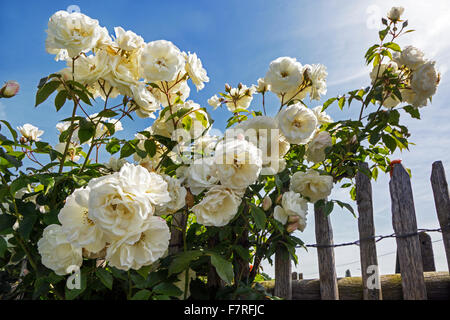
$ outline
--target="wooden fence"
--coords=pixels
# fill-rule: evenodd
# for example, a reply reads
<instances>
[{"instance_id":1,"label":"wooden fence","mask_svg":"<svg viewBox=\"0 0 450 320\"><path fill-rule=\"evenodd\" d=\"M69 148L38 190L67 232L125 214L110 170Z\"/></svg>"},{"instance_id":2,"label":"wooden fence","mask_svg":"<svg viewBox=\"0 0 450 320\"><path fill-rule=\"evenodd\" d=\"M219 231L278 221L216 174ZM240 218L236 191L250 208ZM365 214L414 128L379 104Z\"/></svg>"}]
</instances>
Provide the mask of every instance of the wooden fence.
<instances>
[{"instance_id":1,"label":"wooden fence","mask_svg":"<svg viewBox=\"0 0 450 320\"><path fill-rule=\"evenodd\" d=\"M446 272L434 273L428 273L430 264L435 262L426 252L431 252L426 248L431 247L431 238L418 232L413 196L409 174L401 164L394 164L391 179L389 183L392 207L392 220L397 246L397 268L401 275L379 276L373 215L372 189L369 177L359 171L356 177L356 196L358 212L359 243L362 277L338 279L336 275L334 252L333 232L329 216L325 216L321 209L315 211L315 228L318 258L319 280L293 280L294 276L291 272L291 263L281 259L282 255L276 251L275 262L275 281L274 288L270 288L270 284L265 284L273 291L275 295L287 299L309 299L319 298L325 300L333 300L360 297L366 300L397 299L402 298L406 300L438 299L443 298L450 299L450 275ZM431 183L449 269L450 271L450 202L448 186L443 166L441 161L435 161L432 166ZM368 169L368 165L364 163L365 168ZM377 283L381 285L370 285Z\"/></svg>"}]
</instances>

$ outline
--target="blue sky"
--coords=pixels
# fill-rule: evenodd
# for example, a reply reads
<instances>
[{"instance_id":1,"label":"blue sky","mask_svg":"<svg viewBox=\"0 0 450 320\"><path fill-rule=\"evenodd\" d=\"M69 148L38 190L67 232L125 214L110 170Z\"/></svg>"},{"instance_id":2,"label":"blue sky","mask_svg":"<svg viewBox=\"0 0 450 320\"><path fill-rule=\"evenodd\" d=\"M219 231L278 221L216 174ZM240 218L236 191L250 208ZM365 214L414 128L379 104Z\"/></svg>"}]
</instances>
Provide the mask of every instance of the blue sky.
<instances>
[{"instance_id":1,"label":"blue sky","mask_svg":"<svg viewBox=\"0 0 450 320\"><path fill-rule=\"evenodd\" d=\"M45 52L47 20L55 11L67 9L71 5L77 5L84 14L96 19L112 33L115 26L121 26L126 30L132 30L148 41L164 39L174 42L181 50L195 52L201 59L211 80L201 92L192 87L190 98L205 107L207 99L223 89L226 82L234 86L241 82L249 86L265 75L270 61L280 56L296 57L302 64L322 63L328 67L328 92L321 102L310 103L310 108L319 105L329 97L368 85L370 68L365 66L363 56L368 47L378 41L377 30L373 24L393 5L403 5L411 28L418 31L409 34L399 41L402 46L412 44L425 51L427 58L435 59L443 78L432 105L422 109L422 120L410 120L406 114L405 121L412 134L411 140L416 143L409 153L396 154L413 173L413 188L419 228L434 228L438 225L429 180L432 161L443 160L445 169L450 173L450 130L448 123L450 112L447 102L450 97L449 84L446 78L449 60L450 5L446 0L432 1L264 1L78 1L3 1L0 16L0 37L4 43L0 52L0 81L17 80L21 86L20 94L13 99L1 99L0 104L0 118L9 120L15 127L29 122L45 131L44 140L56 143L56 123L70 115L68 109L56 113L51 100L34 109L34 102L37 84L40 78L63 68L65 64L53 61L53 56ZM388 176L381 175L374 185L375 223L377 235L392 233ZM357 220L348 213L337 210L332 214L335 242L343 242L357 239ZM358 263L345 264L359 260L359 247L336 248L336 260L338 276L342 276L347 268L355 275L360 272ZM317 277L317 259L314 250L307 251L298 251L301 262L295 270L304 273L305 278ZM438 234L432 234L436 263L438 270L447 270L442 243ZM134 122L124 121L125 130L119 134L125 138L152 124L147 120L138 119ZM342 112L335 105L326 111L335 119L357 117L357 105ZM382 274L393 273L396 255L389 254L378 259ZM209 111L215 120L214 127L223 131L225 122L230 115L227 110ZM310 212L306 230L298 235L308 243L314 243L314 217ZM382 240L377 246L379 255L395 251L395 240ZM331 198L349 201L345 191L336 189ZM268 100L269 114L275 114L278 105L276 99L272 98ZM252 108L259 109L260 100L256 97ZM273 268L265 264L265 271L273 275Z\"/></svg>"}]
</instances>

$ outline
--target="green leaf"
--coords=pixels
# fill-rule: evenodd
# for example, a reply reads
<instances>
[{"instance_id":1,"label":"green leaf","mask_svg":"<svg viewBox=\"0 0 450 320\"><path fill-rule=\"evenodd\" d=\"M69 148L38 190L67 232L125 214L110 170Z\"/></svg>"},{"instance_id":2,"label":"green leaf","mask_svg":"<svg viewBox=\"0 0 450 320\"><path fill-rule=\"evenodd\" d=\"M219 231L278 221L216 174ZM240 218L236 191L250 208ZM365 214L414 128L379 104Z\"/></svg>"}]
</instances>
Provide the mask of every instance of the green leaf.
<instances>
[{"instance_id":1,"label":"green leaf","mask_svg":"<svg viewBox=\"0 0 450 320\"><path fill-rule=\"evenodd\" d=\"M405 109L404 110L411 115L412 118L420 119L420 113L418 109L419 108L416 108L412 106L407 106L403 108Z\"/></svg>"},{"instance_id":2,"label":"green leaf","mask_svg":"<svg viewBox=\"0 0 450 320\"><path fill-rule=\"evenodd\" d=\"M12 231L12 226L14 225L16 221L16 217L8 214L0 214L0 232L2 233L7 230L8 230L8 232Z\"/></svg>"},{"instance_id":3,"label":"green leaf","mask_svg":"<svg viewBox=\"0 0 450 320\"><path fill-rule=\"evenodd\" d=\"M381 41L383 41L390 29L389 27L388 27L380 31L379 32L379 37Z\"/></svg>"},{"instance_id":4,"label":"green leaf","mask_svg":"<svg viewBox=\"0 0 450 320\"><path fill-rule=\"evenodd\" d=\"M196 119L201 122L202 126L206 128L208 125L208 120L206 116L203 112L196 111L195 114Z\"/></svg>"},{"instance_id":5,"label":"green leaf","mask_svg":"<svg viewBox=\"0 0 450 320\"><path fill-rule=\"evenodd\" d=\"M345 96L343 96L339 99L338 104L339 108L342 110L345 103Z\"/></svg>"},{"instance_id":6,"label":"green leaf","mask_svg":"<svg viewBox=\"0 0 450 320\"><path fill-rule=\"evenodd\" d=\"M322 112L326 110L329 106L330 105L336 100L338 99L335 97L333 98L331 98L326 101L323 105L322 110Z\"/></svg>"},{"instance_id":7,"label":"green leaf","mask_svg":"<svg viewBox=\"0 0 450 320\"><path fill-rule=\"evenodd\" d=\"M341 208L345 208L352 213L353 216L356 217L356 215L351 205L347 203L346 203L336 200L333 201L336 202Z\"/></svg>"},{"instance_id":8,"label":"green leaf","mask_svg":"<svg viewBox=\"0 0 450 320\"><path fill-rule=\"evenodd\" d=\"M113 282L114 280L112 274L105 269L103 268L98 268L95 273L100 280L105 286L107 288L111 290L112 290Z\"/></svg>"},{"instance_id":9,"label":"green leaf","mask_svg":"<svg viewBox=\"0 0 450 320\"><path fill-rule=\"evenodd\" d=\"M148 290L144 289L139 291L130 299L133 300L148 300L150 297L152 293Z\"/></svg>"},{"instance_id":10,"label":"green leaf","mask_svg":"<svg viewBox=\"0 0 450 320\"><path fill-rule=\"evenodd\" d=\"M227 284L231 284L234 277L233 268L233 267L232 263L226 260L220 256L212 252L211 257L211 262L212 264L215 268L217 273L223 281L224 280Z\"/></svg>"},{"instance_id":11,"label":"green leaf","mask_svg":"<svg viewBox=\"0 0 450 320\"><path fill-rule=\"evenodd\" d=\"M251 256L249 250L245 249L243 246L239 245L233 245L232 247L235 252L243 259L246 261L250 261L251 260Z\"/></svg>"},{"instance_id":12,"label":"green leaf","mask_svg":"<svg viewBox=\"0 0 450 320\"><path fill-rule=\"evenodd\" d=\"M106 145L106 149L110 154L114 154L118 152L120 149L120 143L118 139L116 138L112 138L110 142Z\"/></svg>"},{"instance_id":13,"label":"green leaf","mask_svg":"<svg viewBox=\"0 0 450 320\"><path fill-rule=\"evenodd\" d=\"M334 206L334 203L331 201L326 201L324 207L324 214L327 216L331 214L333 210Z\"/></svg>"},{"instance_id":14,"label":"green leaf","mask_svg":"<svg viewBox=\"0 0 450 320\"><path fill-rule=\"evenodd\" d=\"M266 215L264 211L260 208L253 205L251 205L251 214L255 222L258 229L263 230L265 226L266 220Z\"/></svg>"},{"instance_id":15,"label":"green leaf","mask_svg":"<svg viewBox=\"0 0 450 320\"><path fill-rule=\"evenodd\" d=\"M92 122L85 119L81 119L79 123L78 137L79 139L81 144L89 140L94 137L95 131L95 126Z\"/></svg>"},{"instance_id":16,"label":"green leaf","mask_svg":"<svg viewBox=\"0 0 450 320\"><path fill-rule=\"evenodd\" d=\"M118 115L119 114L111 110L107 109L108 110L104 110L99 113L95 118L109 118L114 117Z\"/></svg>"},{"instance_id":17,"label":"green leaf","mask_svg":"<svg viewBox=\"0 0 450 320\"><path fill-rule=\"evenodd\" d=\"M175 297L179 296L183 293L178 287L171 283L163 282L153 287L152 291L157 294L165 295L170 296L175 296Z\"/></svg>"},{"instance_id":18,"label":"green leaf","mask_svg":"<svg viewBox=\"0 0 450 320\"><path fill-rule=\"evenodd\" d=\"M179 273L185 270L188 268L191 261L195 260L204 254L200 251L196 250L197 251L188 251L177 254L174 259L171 263L168 270L169 272L169 276L173 274Z\"/></svg>"},{"instance_id":19,"label":"green leaf","mask_svg":"<svg viewBox=\"0 0 450 320\"><path fill-rule=\"evenodd\" d=\"M135 148L130 142L126 142L122 147L120 154L120 158L126 158L126 157L130 156L135 153Z\"/></svg>"},{"instance_id":20,"label":"green leaf","mask_svg":"<svg viewBox=\"0 0 450 320\"><path fill-rule=\"evenodd\" d=\"M62 90L56 95L55 99L54 103L55 103L56 110L59 111L65 103L67 98L67 92L66 90Z\"/></svg>"},{"instance_id":21,"label":"green leaf","mask_svg":"<svg viewBox=\"0 0 450 320\"><path fill-rule=\"evenodd\" d=\"M154 157L156 153L157 149L157 148L156 144L154 140L146 140L144 143L144 147L146 152L148 153L150 157Z\"/></svg>"},{"instance_id":22,"label":"green leaf","mask_svg":"<svg viewBox=\"0 0 450 320\"><path fill-rule=\"evenodd\" d=\"M397 143L396 140L389 135L387 134L383 134L382 137L382 139L385 144L389 149L392 153L394 152L397 147Z\"/></svg>"},{"instance_id":23,"label":"green leaf","mask_svg":"<svg viewBox=\"0 0 450 320\"><path fill-rule=\"evenodd\" d=\"M32 230L37 220L37 216L34 212L34 214L29 214L25 215L23 219L19 222L19 226L18 231L21 236L26 240L28 240L30 236Z\"/></svg>"},{"instance_id":24,"label":"green leaf","mask_svg":"<svg viewBox=\"0 0 450 320\"><path fill-rule=\"evenodd\" d=\"M0 120L0 122L4 123L6 125L10 132L12 136L15 143L17 143L17 138L18 134L17 133L12 127L6 120Z\"/></svg>"},{"instance_id":25,"label":"green leaf","mask_svg":"<svg viewBox=\"0 0 450 320\"><path fill-rule=\"evenodd\" d=\"M53 81L46 83L43 87L38 90L36 96L36 100L35 107L44 102L60 85L60 81Z\"/></svg>"},{"instance_id":26,"label":"green leaf","mask_svg":"<svg viewBox=\"0 0 450 320\"><path fill-rule=\"evenodd\" d=\"M182 121L183 128L187 131L190 131L192 124L192 118L188 116L187 116L183 118Z\"/></svg>"},{"instance_id":27,"label":"green leaf","mask_svg":"<svg viewBox=\"0 0 450 320\"><path fill-rule=\"evenodd\" d=\"M384 43L384 47L389 48L395 51L400 52L401 52L401 49L399 45L393 42L389 42L385 44Z\"/></svg>"}]
</instances>

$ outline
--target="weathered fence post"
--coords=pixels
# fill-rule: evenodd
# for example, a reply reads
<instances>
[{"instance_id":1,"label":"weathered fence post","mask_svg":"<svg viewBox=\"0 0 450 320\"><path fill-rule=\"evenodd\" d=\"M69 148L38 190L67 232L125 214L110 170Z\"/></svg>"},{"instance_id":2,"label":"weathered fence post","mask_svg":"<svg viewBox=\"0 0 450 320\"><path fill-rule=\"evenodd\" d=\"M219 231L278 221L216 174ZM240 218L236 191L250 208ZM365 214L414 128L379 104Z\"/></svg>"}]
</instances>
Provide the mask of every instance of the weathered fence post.
<instances>
[{"instance_id":1,"label":"weathered fence post","mask_svg":"<svg viewBox=\"0 0 450 320\"><path fill-rule=\"evenodd\" d=\"M446 179L445 172L441 161L435 161L432 166L431 182L434 196L435 204L440 225L442 230L442 234L449 272L450 272L450 201L448 185Z\"/></svg>"},{"instance_id":2,"label":"weathered fence post","mask_svg":"<svg viewBox=\"0 0 450 320\"><path fill-rule=\"evenodd\" d=\"M420 232L419 235L420 246L422 259L422 263L424 272L431 272L436 271L434 260L434 255L432 245L431 237L425 232ZM401 269L400 268L398 252L397 253L396 258L395 273L401 273Z\"/></svg>"},{"instance_id":3,"label":"weathered fence post","mask_svg":"<svg viewBox=\"0 0 450 320\"><path fill-rule=\"evenodd\" d=\"M425 285L419 238L417 232L417 225L411 184L409 174L401 164L394 164L392 177L389 184L392 204L392 215L393 227L396 234L397 247L401 272L403 296L405 300L423 300L427 299L426 289Z\"/></svg>"},{"instance_id":4,"label":"weathered fence post","mask_svg":"<svg viewBox=\"0 0 450 320\"><path fill-rule=\"evenodd\" d=\"M434 259L434 255L432 245L432 241L430 236L425 232L420 232L419 235L419 239L421 248L421 252L423 265L423 271L426 272L431 272L436 271Z\"/></svg>"},{"instance_id":5,"label":"weathered fence post","mask_svg":"<svg viewBox=\"0 0 450 320\"><path fill-rule=\"evenodd\" d=\"M298 276L297 272L292 272L292 280L298 280Z\"/></svg>"},{"instance_id":6,"label":"weathered fence post","mask_svg":"<svg viewBox=\"0 0 450 320\"><path fill-rule=\"evenodd\" d=\"M330 217L325 215L321 207L315 206L315 224L316 242L318 245L317 251L318 255L319 272L320 278L320 291L322 300L339 300L338 286L335 265L334 250L332 246L333 244L333 234Z\"/></svg>"},{"instance_id":7,"label":"weathered fence post","mask_svg":"<svg viewBox=\"0 0 450 320\"><path fill-rule=\"evenodd\" d=\"M169 244L169 253L171 254L179 252L182 249L183 245L183 233L182 231L187 221L187 217L185 213L183 212L179 212L174 214L173 213L171 230L171 236Z\"/></svg>"},{"instance_id":8,"label":"weathered fence post","mask_svg":"<svg viewBox=\"0 0 450 320\"><path fill-rule=\"evenodd\" d=\"M357 172L356 179L356 198L359 216L358 217L358 222L360 245L360 250L361 270L363 285L363 294L364 300L381 300L382 298L381 286L378 288L374 287L370 289L368 287L368 281L374 281L379 284L380 282L380 276L378 270L377 251L376 253L375 231L373 215L372 190L370 179L367 175L360 171ZM360 165L368 171L369 170L367 162ZM369 266L374 266L370 268Z\"/></svg>"},{"instance_id":9,"label":"weathered fence post","mask_svg":"<svg viewBox=\"0 0 450 320\"><path fill-rule=\"evenodd\" d=\"M288 252L286 248L279 245L275 253L275 282L274 295L288 300L292 300L292 285L291 264L290 257Z\"/></svg>"}]
</instances>

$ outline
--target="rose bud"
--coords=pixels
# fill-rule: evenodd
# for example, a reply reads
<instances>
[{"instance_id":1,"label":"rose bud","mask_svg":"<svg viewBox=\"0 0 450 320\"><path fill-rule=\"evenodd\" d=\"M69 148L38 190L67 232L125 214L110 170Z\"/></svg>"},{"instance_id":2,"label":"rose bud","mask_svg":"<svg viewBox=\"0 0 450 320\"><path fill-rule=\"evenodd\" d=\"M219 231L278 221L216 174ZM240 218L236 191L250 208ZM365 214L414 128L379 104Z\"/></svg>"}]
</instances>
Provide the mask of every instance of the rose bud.
<instances>
[{"instance_id":1,"label":"rose bud","mask_svg":"<svg viewBox=\"0 0 450 320\"><path fill-rule=\"evenodd\" d=\"M20 86L18 82L11 80L9 82L8 80L0 90L0 97L5 98L10 98L16 95L18 92L20 88Z\"/></svg>"},{"instance_id":2,"label":"rose bud","mask_svg":"<svg viewBox=\"0 0 450 320\"><path fill-rule=\"evenodd\" d=\"M272 205L272 201L270 197L268 196L266 196L263 200L263 202L262 207L264 211L268 211L271 207Z\"/></svg>"}]
</instances>

